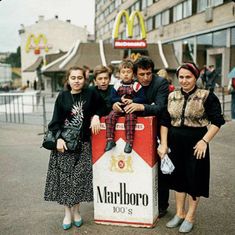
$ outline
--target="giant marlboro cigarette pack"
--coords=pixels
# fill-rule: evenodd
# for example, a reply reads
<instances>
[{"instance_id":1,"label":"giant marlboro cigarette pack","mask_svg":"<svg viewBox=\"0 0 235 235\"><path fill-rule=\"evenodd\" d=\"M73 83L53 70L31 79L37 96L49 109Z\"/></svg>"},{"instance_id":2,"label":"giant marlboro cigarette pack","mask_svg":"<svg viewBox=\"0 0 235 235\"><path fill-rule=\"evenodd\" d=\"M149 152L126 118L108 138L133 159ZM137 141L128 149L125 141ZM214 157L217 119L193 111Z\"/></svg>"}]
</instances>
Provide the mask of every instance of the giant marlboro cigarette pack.
<instances>
[{"instance_id":1,"label":"giant marlboro cigarette pack","mask_svg":"<svg viewBox=\"0 0 235 235\"><path fill-rule=\"evenodd\" d=\"M157 170L156 147L156 125L154 117L138 117L135 132L133 148L132 152L128 154L124 152L125 143L125 139L124 117L120 117L116 125L115 136L116 145L112 150L105 152L106 138L105 118L101 118L101 132L97 135L92 136L93 173L94 201L94 218L96 223L105 224L109 224L124 225L142 227L153 227L156 223L158 215L157 190Z\"/></svg>"}]
</instances>

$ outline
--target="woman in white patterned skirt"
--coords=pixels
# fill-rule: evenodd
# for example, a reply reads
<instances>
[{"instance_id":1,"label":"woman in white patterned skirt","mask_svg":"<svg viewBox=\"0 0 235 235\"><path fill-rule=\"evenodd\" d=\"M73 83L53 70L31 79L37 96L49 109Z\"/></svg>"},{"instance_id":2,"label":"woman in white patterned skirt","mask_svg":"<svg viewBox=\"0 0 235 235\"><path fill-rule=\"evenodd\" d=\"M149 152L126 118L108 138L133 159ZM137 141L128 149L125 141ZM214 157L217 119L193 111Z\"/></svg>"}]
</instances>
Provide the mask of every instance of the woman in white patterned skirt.
<instances>
[{"instance_id":1,"label":"woman in white patterned skirt","mask_svg":"<svg viewBox=\"0 0 235 235\"><path fill-rule=\"evenodd\" d=\"M86 86L85 77L85 71L79 67L73 67L68 70L66 78L66 89L60 92L56 100L52 119L47 128L55 133L55 134L65 126L79 127L81 128L80 137L80 143L78 147L75 151L70 151L61 135L57 140L56 150L51 151L46 182L44 197L46 201L55 201L64 206L65 208L65 216L62 225L64 230L71 228L73 224L79 228L83 222L79 212L79 203L93 201L92 173L91 150L91 140L90 142L91 132L97 134L100 130L100 122L99 117L102 115L101 110L103 110L103 101L99 94L94 90Z\"/></svg>"}]
</instances>

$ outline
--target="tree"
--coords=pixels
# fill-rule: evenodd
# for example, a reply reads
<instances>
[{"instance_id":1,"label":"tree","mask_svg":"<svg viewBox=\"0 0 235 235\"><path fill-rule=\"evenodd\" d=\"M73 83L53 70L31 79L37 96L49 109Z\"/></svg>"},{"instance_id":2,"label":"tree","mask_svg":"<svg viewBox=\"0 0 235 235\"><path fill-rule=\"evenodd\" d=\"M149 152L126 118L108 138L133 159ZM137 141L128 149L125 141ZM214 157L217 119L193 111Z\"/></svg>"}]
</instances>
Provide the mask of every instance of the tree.
<instances>
[{"instance_id":1,"label":"tree","mask_svg":"<svg viewBox=\"0 0 235 235\"><path fill-rule=\"evenodd\" d=\"M18 47L16 53L12 53L5 59L5 63L7 64L11 64L12 67L21 67L21 49L22 48Z\"/></svg>"}]
</instances>

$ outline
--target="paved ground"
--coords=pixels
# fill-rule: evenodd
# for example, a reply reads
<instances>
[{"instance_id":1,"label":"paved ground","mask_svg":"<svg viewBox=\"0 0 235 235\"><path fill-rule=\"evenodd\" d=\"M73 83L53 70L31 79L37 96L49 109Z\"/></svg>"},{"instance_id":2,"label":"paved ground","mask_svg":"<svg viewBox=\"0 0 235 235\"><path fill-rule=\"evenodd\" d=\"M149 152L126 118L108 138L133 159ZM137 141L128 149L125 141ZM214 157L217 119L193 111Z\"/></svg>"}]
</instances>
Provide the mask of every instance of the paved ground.
<instances>
[{"instance_id":1,"label":"paved ground","mask_svg":"<svg viewBox=\"0 0 235 235\"><path fill-rule=\"evenodd\" d=\"M42 132L41 126L36 126L13 124L6 124L0 123L0 235L58 235L62 234L75 235L94 235L98 234L107 235L151 235L155 234L164 235L178 234L178 229L165 229L165 224L172 216L174 212L174 198L172 193L168 214L158 222L156 227L151 229L102 225L98 225L93 222L93 203L81 205L81 213L84 220L84 224L80 229L74 228L68 231L64 231L60 228L63 217L63 208L55 203L47 202L43 201L43 194L49 154L47 150L40 148L42 135L37 135ZM210 235L216 235L235 234L235 187L234 183L235 173L234 169L235 165L235 122L229 121L221 130L211 144L211 181L210 198L206 199L202 198L200 204L194 229L190 234Z\"/></svg>"}]
</instances>

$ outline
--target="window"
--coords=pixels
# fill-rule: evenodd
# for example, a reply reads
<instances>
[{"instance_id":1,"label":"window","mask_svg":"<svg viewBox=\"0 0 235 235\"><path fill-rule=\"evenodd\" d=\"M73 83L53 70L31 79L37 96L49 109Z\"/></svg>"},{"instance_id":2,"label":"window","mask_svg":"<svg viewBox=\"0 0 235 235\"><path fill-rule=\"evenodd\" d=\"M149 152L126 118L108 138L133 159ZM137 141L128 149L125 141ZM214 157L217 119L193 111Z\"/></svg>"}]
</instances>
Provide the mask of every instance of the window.
<instances>
[{"instance_id":1,"label":"window","mask_svg":"<svg viewBox=\"0 0 235 235\"><path fill-rule=\"evenodd\" d=\"M227 36L226 30L220 30L222 31L214 32L213 35L213 46L218 47L226 47L226 34Z\"/></svg>"},{"instance_id":2,"label":"window","mask_svg":"<svg viewBox=\"0 0 235 235\"><path fill-rule=\"evenodd\" d=\"M109 24L106 24L104 27L104 31L105 33L109 31Z\"/></svg>"},{"instance_id":3,"label":"window","mask_svg":"<svg viewBox=\"0 0 235 235\"><path fill-rule=\"evenodd\" d=\"M106 8L104 12L104 17L108 16L109 14L109 8Z\"/></svg>"},{"instance_id":4,"label":"window","mask_svg":"<svg viewBox=\"0 0 235 235\"><path fill-rule=\"evenodd\" d=\"M122 4L122 0L115 0L114 5L115 5L115 9Z\"/></svg>"},{"instance_id":5,"label":"window","mask_svg":"<svg viewBox=\"0 0 235 235\"><path fill-rule=\"evenodd\" d=\"M217 6L221 4L223 4L223 0L211 0L212 2L212 6Z\"/></svg>"},{"instance_id":6,"label":"window","mask_svg":"<svg viewBox=\"0 0 235 235\"><path fill-rule=\"evenodd\" d=\"M109 29L112 30L114 25L115 19L114 19L110 21L109 24Z\"/></svg>"},{"instance_id":7,"label":"window","mask_svg":"<svg viewBox=\"0 0 235 235\"><path fill-rule=\"evenodd\" d=\"M207 33L209 34L200 35L196 37L197 41L197 62L200 68L201 67L207 64L206 57L207 59L207 49L212 48L213 44L212 43L212 33Z\"/></svg>"},{"instance_id":8,"label":"window","mask_svg":"<svg viewBox=\"0 0 235 235\"><path fill-rule=\"evenodd\" d=\"M147 6L151 6L154 2L154 0L147 0Z\"/></svg>"},{"instance_id":9,"label":"window","mask_svg":"<svg viewBox=\"0 0 235 235\"><path fill-rule=\"evenodd\" d=\"M148 32L152 30L153 30L153 18L152 17L148 19L147 20L146 25L147 23L146 27L147 25L147 30Z\"/></svg>"},{"instance_id":10,"label":"window","mask_svg":"<svg viewBox=\"0 0 235 235\"><path fill-rule=\"evenodd\" d=\"M184 40L183 43L183 61L194 61L195 54L194 43L194 38L188 38Z\"/></svg>"},{"instance_id":11,"label":"window","mask_svg":"<svg viewBox=\"0 0 235 235\"><path fill-rule=\"evenodd\" d=\"M212 6L217 6L221 4L223 4L224 1L222 0L197 0L197 12L201 12L205 10L207 7Z\"/></svg>"},{"instance_id":12,"label":"window","mask_svg":"<svg viewBox=\"0 0 235 235\"><path fill-rule=\"evenodd\" d=\"M212 47L212 33L207 33L209 34L199 35L197 38L197 44L200 45L211 45Z\"/></svg>"},{"instance_id":13,"label":"window","mask_svg":"<svg viewBox=\"0 0 235 235\"><path fill-rule=\"evenodd\" d=\"M140 11L140 1L137 1L136 3L132 5L129 9L129 14L133 13L132 12L136 10L136 11Z\"/></svg>"},{"instance_id":14,"label":"window","mask_svg":"<svg viewBox=\"0 0 235 235\"><path fill-rule=\"evenodd\" d=\"M138 24L134 26L133 30L133 34L134 38L138 38L140 35L140 28L139 24Z\"/></svg>"},{"instance_id":15,"label":"window","mask_svg":"<svg viewBox=\"0 0 235 235\"><path fill-rule=\"evenodd\" d=\"M127 38L125 29L121 34L121 39L126 39Z\"/></svg>"},{"instance_id":16,"label":"window","mask_svg":"<svg viewBox=\"0 0 235 235\"><path fill-rule=\"evenodd\" d=\"M109 12L112 13L114 11L115 7L113 2L112 2L109 7Z\"/></svg>"},{"instance_id":17,"label":"window","mask_svg":"<svg viewBox=\"0 0 235 235\"><path fill-rule=\"evenodd\" d=\"M173 8L173 22L175 22L181 20L183 17L183 13L182 4L183 3L179 4L174 7Z\"/></svg>"},{"instance_id":18,"label":"window","mask_svg":"<svg viewBox=\"0 0 235 235\"><path fill-rule=\"evenodd\" d=\"M142 0L142 10L153 4L154 0Z\"/></svg>"},{"instance_id":19,"label":"window","mask_svg":"<svg viewBox=\"0 0 235 235\"><path fill-rule=\"evenodd\" d=\"M183 18L185 18L192 15L192 0L188 0L184 2L183 3Z\"/></svg>"},{"instance_id":20,"label":"window","mask_svg":"<svg viewBox=\"0 0 235 235\"><path fill-rule=\"evenodd\" d=\"M161 18L161 14L157 14L156 16L155 14L155 28L157 28L161 26L162 25Z\"/></svg>"},{"instance_id":21,"label":"window","mask_svg":"<svg viewBox=\"0 0 235 235\"><path fill-rule=\"evenodd\" d=\"M162 15L161 19L162 25L168 25L170 20L170 12L171 11L167 10L163 12L162 11Z\"/></svg>"},{"instance_id":22,"label":"window","mask_svg":"<svg viewBox=\"0 0 235 235\"><path fill-rule=\"evenodd\" d=\"M231 45L234 46L235 46L235 28L232 28L231 31Z\"/></svg>"},{"instance_id":23,"label":"window","mask_svg":"<svg viewBox=\"0 0 235 235\"><path fill-rule=\"evenodd\" d=\"M230 58L231 64L231 68L234 67L235 67L235 27L234 27L232 28L231 29L231 44L230 57L231 59Z\"/></svg>"},{"instance_id":24,"label":"window","mask_svg":"<svg viewBox=\"0 0 235 235\"><path fill-rule=\"evenodd\" d=\"M207 0L197 0L197 12L201 12L205 10L207 6Z\"/></svg>"}]
</instances>

